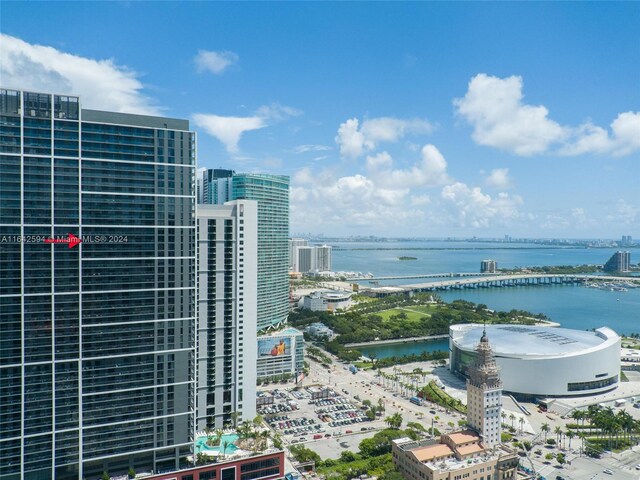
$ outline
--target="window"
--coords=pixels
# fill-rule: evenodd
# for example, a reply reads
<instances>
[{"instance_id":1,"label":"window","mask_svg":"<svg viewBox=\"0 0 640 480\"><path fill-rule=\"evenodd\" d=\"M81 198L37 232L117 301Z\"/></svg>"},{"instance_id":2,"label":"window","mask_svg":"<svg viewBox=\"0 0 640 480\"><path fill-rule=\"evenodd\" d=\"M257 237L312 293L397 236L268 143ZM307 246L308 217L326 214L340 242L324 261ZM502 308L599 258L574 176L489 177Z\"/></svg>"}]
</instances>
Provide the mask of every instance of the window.
<instances>
[{"instance_id":1,"label":"window","mask_svg":"<svg viewBox=\"0 0 640 480\"><path fill-rule=\"evenodd\" d=\"M232 468L226 468L221 470L221 480L235 480L235 467L230 467Z\"/></svg>"}]
</instances>

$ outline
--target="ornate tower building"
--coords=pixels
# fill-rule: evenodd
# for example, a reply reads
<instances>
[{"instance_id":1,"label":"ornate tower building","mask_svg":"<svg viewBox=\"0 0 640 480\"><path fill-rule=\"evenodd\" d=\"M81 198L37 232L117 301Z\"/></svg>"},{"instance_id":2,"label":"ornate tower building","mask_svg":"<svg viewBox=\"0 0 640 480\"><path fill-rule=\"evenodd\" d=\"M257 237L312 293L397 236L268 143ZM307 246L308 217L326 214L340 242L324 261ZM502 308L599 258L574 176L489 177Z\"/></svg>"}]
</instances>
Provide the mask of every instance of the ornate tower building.
<instances>
[{"instance_id":1,"label":"ornate tower building","mask_svg":"<svg viewBox=\"0 0 640 480\"><path fill-rule=\"evenodd\" d=\"M500 379L499 369L494 360L485 329L476 350L477 354L475 363L469 369L469 376L467 380L467 420L468 426L478 432L483 437L483 441L486 447L492 448L501 443L501 409L502 383Z\"/></svg>"}]
</instances>

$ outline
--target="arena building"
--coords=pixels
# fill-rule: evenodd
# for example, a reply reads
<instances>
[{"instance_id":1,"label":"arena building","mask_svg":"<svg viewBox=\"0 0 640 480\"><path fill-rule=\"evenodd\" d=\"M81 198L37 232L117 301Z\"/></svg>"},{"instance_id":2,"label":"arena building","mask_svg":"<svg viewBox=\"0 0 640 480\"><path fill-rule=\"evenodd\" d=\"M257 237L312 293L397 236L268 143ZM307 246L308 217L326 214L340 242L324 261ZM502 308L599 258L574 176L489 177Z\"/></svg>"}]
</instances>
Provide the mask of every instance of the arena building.
<instances>
[{"instance_id":1,"label":"arena building","mask_svg":"<svg viewBox=\"0 0 640 480\"><path fill-rule=\"evenodd\" d=\"M505 325L490 325L485 328L492 345L495 360L501 371L500 375L504 390L521 398L532 397L561 397L598 394L616 388L619 381L621 358L621 338L607 326L593 331L585 331L539 326ZM450 370L466 378L468 368L473 362L476 355L475 349L484 327L475 323L450 326Z\"/></svg>"}]
</instances>

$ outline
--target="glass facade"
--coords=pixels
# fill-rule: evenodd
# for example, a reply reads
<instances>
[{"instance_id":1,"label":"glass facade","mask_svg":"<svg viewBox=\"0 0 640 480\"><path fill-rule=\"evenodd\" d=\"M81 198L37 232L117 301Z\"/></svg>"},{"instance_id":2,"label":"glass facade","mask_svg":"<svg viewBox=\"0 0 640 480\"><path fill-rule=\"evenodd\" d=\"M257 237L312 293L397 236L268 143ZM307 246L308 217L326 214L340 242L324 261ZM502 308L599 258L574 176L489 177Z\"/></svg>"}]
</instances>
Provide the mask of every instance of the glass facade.
<instances>
[{"instance_id":1,"label":"glass facade","mask_svg":"<svg viewBox=\"0 0 640 480\"><path fill-rule=\"evenodd\" d=\"M129 470L175 468L190 449L194 424L193 412L195 333L195 140L187 121L83 110L77 97L7 90L0 90L0 480L79 479L100 475L104 470L114 474ZM66 244L71 234L83 241L75 247Z\"/></svg>"},{"instance_id":2,"label":"glass facade","mask_svg":"<svg viewBox=\"0 0 640 480\"><path fill-rule=\"evenodd\" d=\"M289 281L288 277L289 255L288 245L289 231L289 177L263 174L239 174L226 170L208 170L203 173L200 200L204 203L221 203L225 201L241 199L256 200L258 204L258 308L257 326L259 332L284 324L287 318L289 309Z\"/></svg>"}]
</instances>

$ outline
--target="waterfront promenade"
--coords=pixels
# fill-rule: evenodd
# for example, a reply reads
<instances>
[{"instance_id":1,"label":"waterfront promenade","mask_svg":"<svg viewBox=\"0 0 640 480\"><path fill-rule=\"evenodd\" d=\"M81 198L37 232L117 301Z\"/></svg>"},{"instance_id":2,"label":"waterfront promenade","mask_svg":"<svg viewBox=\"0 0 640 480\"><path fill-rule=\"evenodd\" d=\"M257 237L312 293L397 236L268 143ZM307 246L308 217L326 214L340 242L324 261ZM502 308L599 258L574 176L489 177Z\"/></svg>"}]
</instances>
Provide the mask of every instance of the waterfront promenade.
<instances>
[{"instance_id":1,"label":"waterfront promenade","mask_svg":"<svg viewBox=\"0 0 640 480\"><path fill-rule=\"evenodd\" d=\"M436 335L415 337L392 339L353 343L345 344L345 348L352 348L365 347L377 345L387 345L409 343L413 343L432 340L440 339L449 338L449 334L439 334L441 335Z\"/></svg>"}]
</instances>

